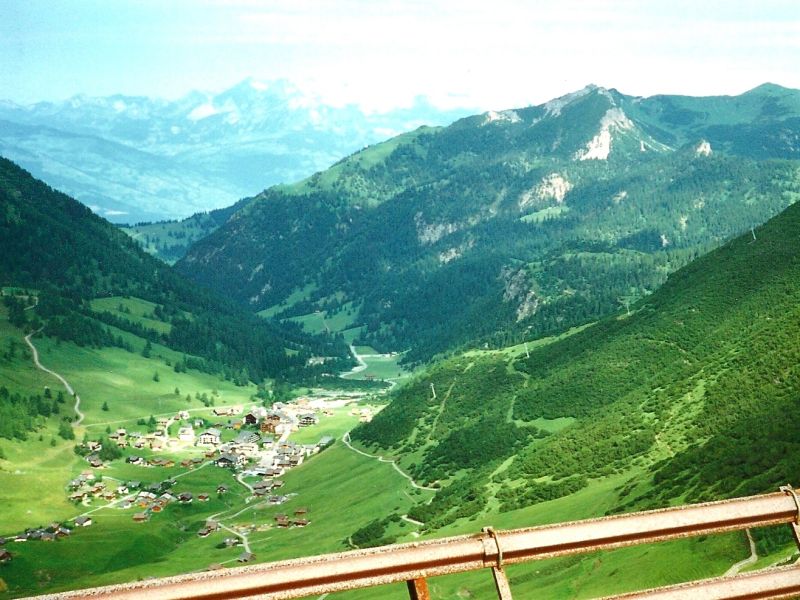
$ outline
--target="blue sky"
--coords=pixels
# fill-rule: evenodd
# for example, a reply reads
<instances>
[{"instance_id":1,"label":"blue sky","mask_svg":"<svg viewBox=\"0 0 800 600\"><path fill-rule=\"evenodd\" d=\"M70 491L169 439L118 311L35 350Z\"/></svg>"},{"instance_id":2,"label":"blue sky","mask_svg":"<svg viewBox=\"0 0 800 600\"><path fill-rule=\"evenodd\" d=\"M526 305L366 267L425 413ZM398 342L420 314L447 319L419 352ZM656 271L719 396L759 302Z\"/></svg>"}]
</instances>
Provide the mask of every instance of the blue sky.
<instances>
[{"instance_id":1,"label":"blue sky","mask_svg":"<svg viewBox=\"0 0 800 600\"><path fill-rule=\"evenodd\" d=\"M106 95L117 93L175 98L193 89L219 91L249 76L264 80L287 78L334 104L355 102L370 110L410 104L415 95L426 95L439 105L498 109L540 102L593 83L638 95L677 93L697 95L739 93L766 81L800 89L800 1L640 1L408 0L288 0L0 0L0 97L22 103L66 98L75 94Z\"/></svg>"}]
</instances>

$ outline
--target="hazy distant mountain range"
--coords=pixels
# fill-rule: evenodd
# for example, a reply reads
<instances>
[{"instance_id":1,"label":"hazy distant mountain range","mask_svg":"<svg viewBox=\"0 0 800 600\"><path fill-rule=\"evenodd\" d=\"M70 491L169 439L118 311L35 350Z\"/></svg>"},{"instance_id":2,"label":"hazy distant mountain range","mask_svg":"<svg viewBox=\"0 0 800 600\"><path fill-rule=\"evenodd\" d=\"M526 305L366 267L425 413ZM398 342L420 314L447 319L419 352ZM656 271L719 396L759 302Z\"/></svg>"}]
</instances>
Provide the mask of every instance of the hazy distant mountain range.
<instances>
[{"instance_id":1,"label":"hazy distant mountain range","mask_svg":"<svg viewBox=\"0 0 800 600\"><path fill-rule=\"evenodd\" d=\"M0 100L0 155L13 160L58 189L71 194L108 219L119 222L181 218L198 212L230 205L273 184L298 180L369 144L420 126L446 124L472 111L466 110L441 111L420 97L411 107L383 113L366 114L356 106L331 107L282 80L267 84L248 79L217 95L194 91L175 101L117 95L106 97L77 96L62 102L40 102L26 107Z\"/></svg>"}]
</instances>

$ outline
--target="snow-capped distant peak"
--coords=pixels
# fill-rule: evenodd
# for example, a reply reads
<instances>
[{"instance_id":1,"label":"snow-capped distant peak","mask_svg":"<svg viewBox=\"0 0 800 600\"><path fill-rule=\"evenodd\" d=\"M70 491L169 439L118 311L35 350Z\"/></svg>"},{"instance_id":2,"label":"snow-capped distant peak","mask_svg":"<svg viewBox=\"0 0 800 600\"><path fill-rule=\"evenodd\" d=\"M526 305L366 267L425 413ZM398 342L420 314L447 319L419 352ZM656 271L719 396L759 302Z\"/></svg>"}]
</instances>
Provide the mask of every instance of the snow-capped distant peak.
<instances>
[{"instance_id":1,"label":"snow-capped distant peak","mask_svg":"<svg viewBox=\"0 0 800 600\"><path fill-rule=\"evenodd\" d=\"M218 110L210 103L205 103L200 105L195 108L187 115L187 119L195 122L217 114Z\"/></svg>"},{"instance_id":2,"label":"snow-capped distant peak","mask_svg":"<svg viewBox=\"0 0 800 600\"><path fill-rule=\"evenodd\" d=\"M266 83L261 81L250 79L248 82L251 88L257 91L266 91L270 86Z\"/></svg>"}]
</instances>

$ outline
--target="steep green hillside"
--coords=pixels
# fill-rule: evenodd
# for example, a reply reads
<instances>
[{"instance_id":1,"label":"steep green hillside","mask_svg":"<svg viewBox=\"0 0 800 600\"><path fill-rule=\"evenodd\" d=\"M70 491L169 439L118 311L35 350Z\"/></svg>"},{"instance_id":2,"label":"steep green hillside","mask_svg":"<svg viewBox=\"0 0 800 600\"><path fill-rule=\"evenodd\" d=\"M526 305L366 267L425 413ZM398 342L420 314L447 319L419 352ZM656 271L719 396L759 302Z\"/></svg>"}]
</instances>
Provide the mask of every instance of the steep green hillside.
<instances>
[{"instance_id":1,"label":"steep green hillside","mask_svg":"<svg viewBox=\"0 0 800 600\"><path fill-rule=\"evenodd\" d=\"M796 300L800 291L800 206L794 205L774 219L675 272L657 292L619 314L552 343L500 352L473 352L445 361L397 392L395 400L370 423L358 427L351 436L361 443L395 455L421 481L439 481L444 487L431 504L421 504L410 513L434 530L463 517L516 510L577 492L613 477L618 482L604 497L609 512L770 491L787 482L797 482L800 469L799 430L790 417L800 396L800 312Z\"/></svg>"},{"instance_id":2,"label":"steep green hillside","mask_svg":"<svg viewBox=\"0 0 800 600\"><path fill-rule=\"evenodd\" d=\"M800 131L800 92L765 85L739 97L711 98L656 97L643 100L593 86L540 106L470 117L440 129L420 129L357 153L299 184L269 189L237 211L221 228L194 245L177 266L181 272L213 288L231 292L241 303L283 319L344 308L355 313L350 327L361 327L357 341L381 350L408 350L406 361L415 361L468 344L498 347L528 337L558 332L608 314L655 290L672 271L707 250L777 214L800 197L797 163L791 144ZM678 118L675 113L690 110L700 116Z\"/></svg>"},{"instance_id":3,"label":"steep green hillside","mask_svg":"<svg viewBox=\"0 0 800 600\"><path fill-rule=\"evenodd\" d=\"M241 201L231 206L207 212L197 213L183 220L165 221L121 226L121 228L140 244L145 251L161 259L168 264L173 264L184 256L190 246L219 228L231 215L242 207L245 201Z\"/></svg>"},{"instance_id":4,"label":"steep green hillside","mask_svg":"<svg viewBox=\"0 0 800 600\"><path fill-rule=\"evenodd\" d=\"M223 373L242 382L278 376L306 377L337 369L350 363L347 347L339 340L307 335L297 326L280 326L249 314L233 304L187 281L161 262L143 252L130 237L74 200L48 187L9 161L0 158L0 283L40 289L39 302L32 314L20 313L17 325L29 319L34 329L46 322L45 334L86 345L126 345L106 327L110 325L144 336L152 342L162 342L174 349L202 358L200 367L210 372ZM157 305L157 318L170 325L167 331L147 328L131 319L105 311L94 311L90 302L94 297L134 296ZM307 359L315 355L341 358L310 369L306 368Z\"/></svg>"}]
</instances>

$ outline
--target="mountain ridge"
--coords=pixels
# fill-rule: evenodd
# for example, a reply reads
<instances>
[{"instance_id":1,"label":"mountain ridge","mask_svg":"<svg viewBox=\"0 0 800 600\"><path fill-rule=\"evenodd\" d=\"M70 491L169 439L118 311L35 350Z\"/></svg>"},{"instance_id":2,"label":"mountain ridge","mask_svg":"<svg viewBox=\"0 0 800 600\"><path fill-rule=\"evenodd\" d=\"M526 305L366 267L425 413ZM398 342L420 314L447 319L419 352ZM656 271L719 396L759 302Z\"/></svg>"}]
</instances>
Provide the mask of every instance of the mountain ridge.
<instances>
[{"instance_id":1,"label":"mountain ridge","mask_svg":"<svg viewBox=\"0 0 800 600\"><path fill-rule=\"evenodd\" d=\"M789 101L756 122L753 117L772 105L772 94L756 94L760 100L727 97L724 112L711 126L678 124L661 131L674 114L663 108L678 100L636 99L595 86L541 105L465 117L444 128L420 129L367 148L296 184L273 187L243 205L218 231L195 243L177 266L181 272L212 288L233 290L235 298L255 310L267 309L306 289L302 305L279 316L290 317L317 310L336 310L351 302L358 313L352 324L363 343L384 350L410 350L408 360L421 360L467 343L502 344L529 331L542 336L587 322L655 289L670 272L693 257L766 220L797 199L799 145L791 141L800 134L800 92L790 90ZM714 108L720 99L695 98L689 103L694 113Z\"/></svg>"}]
</instances>

